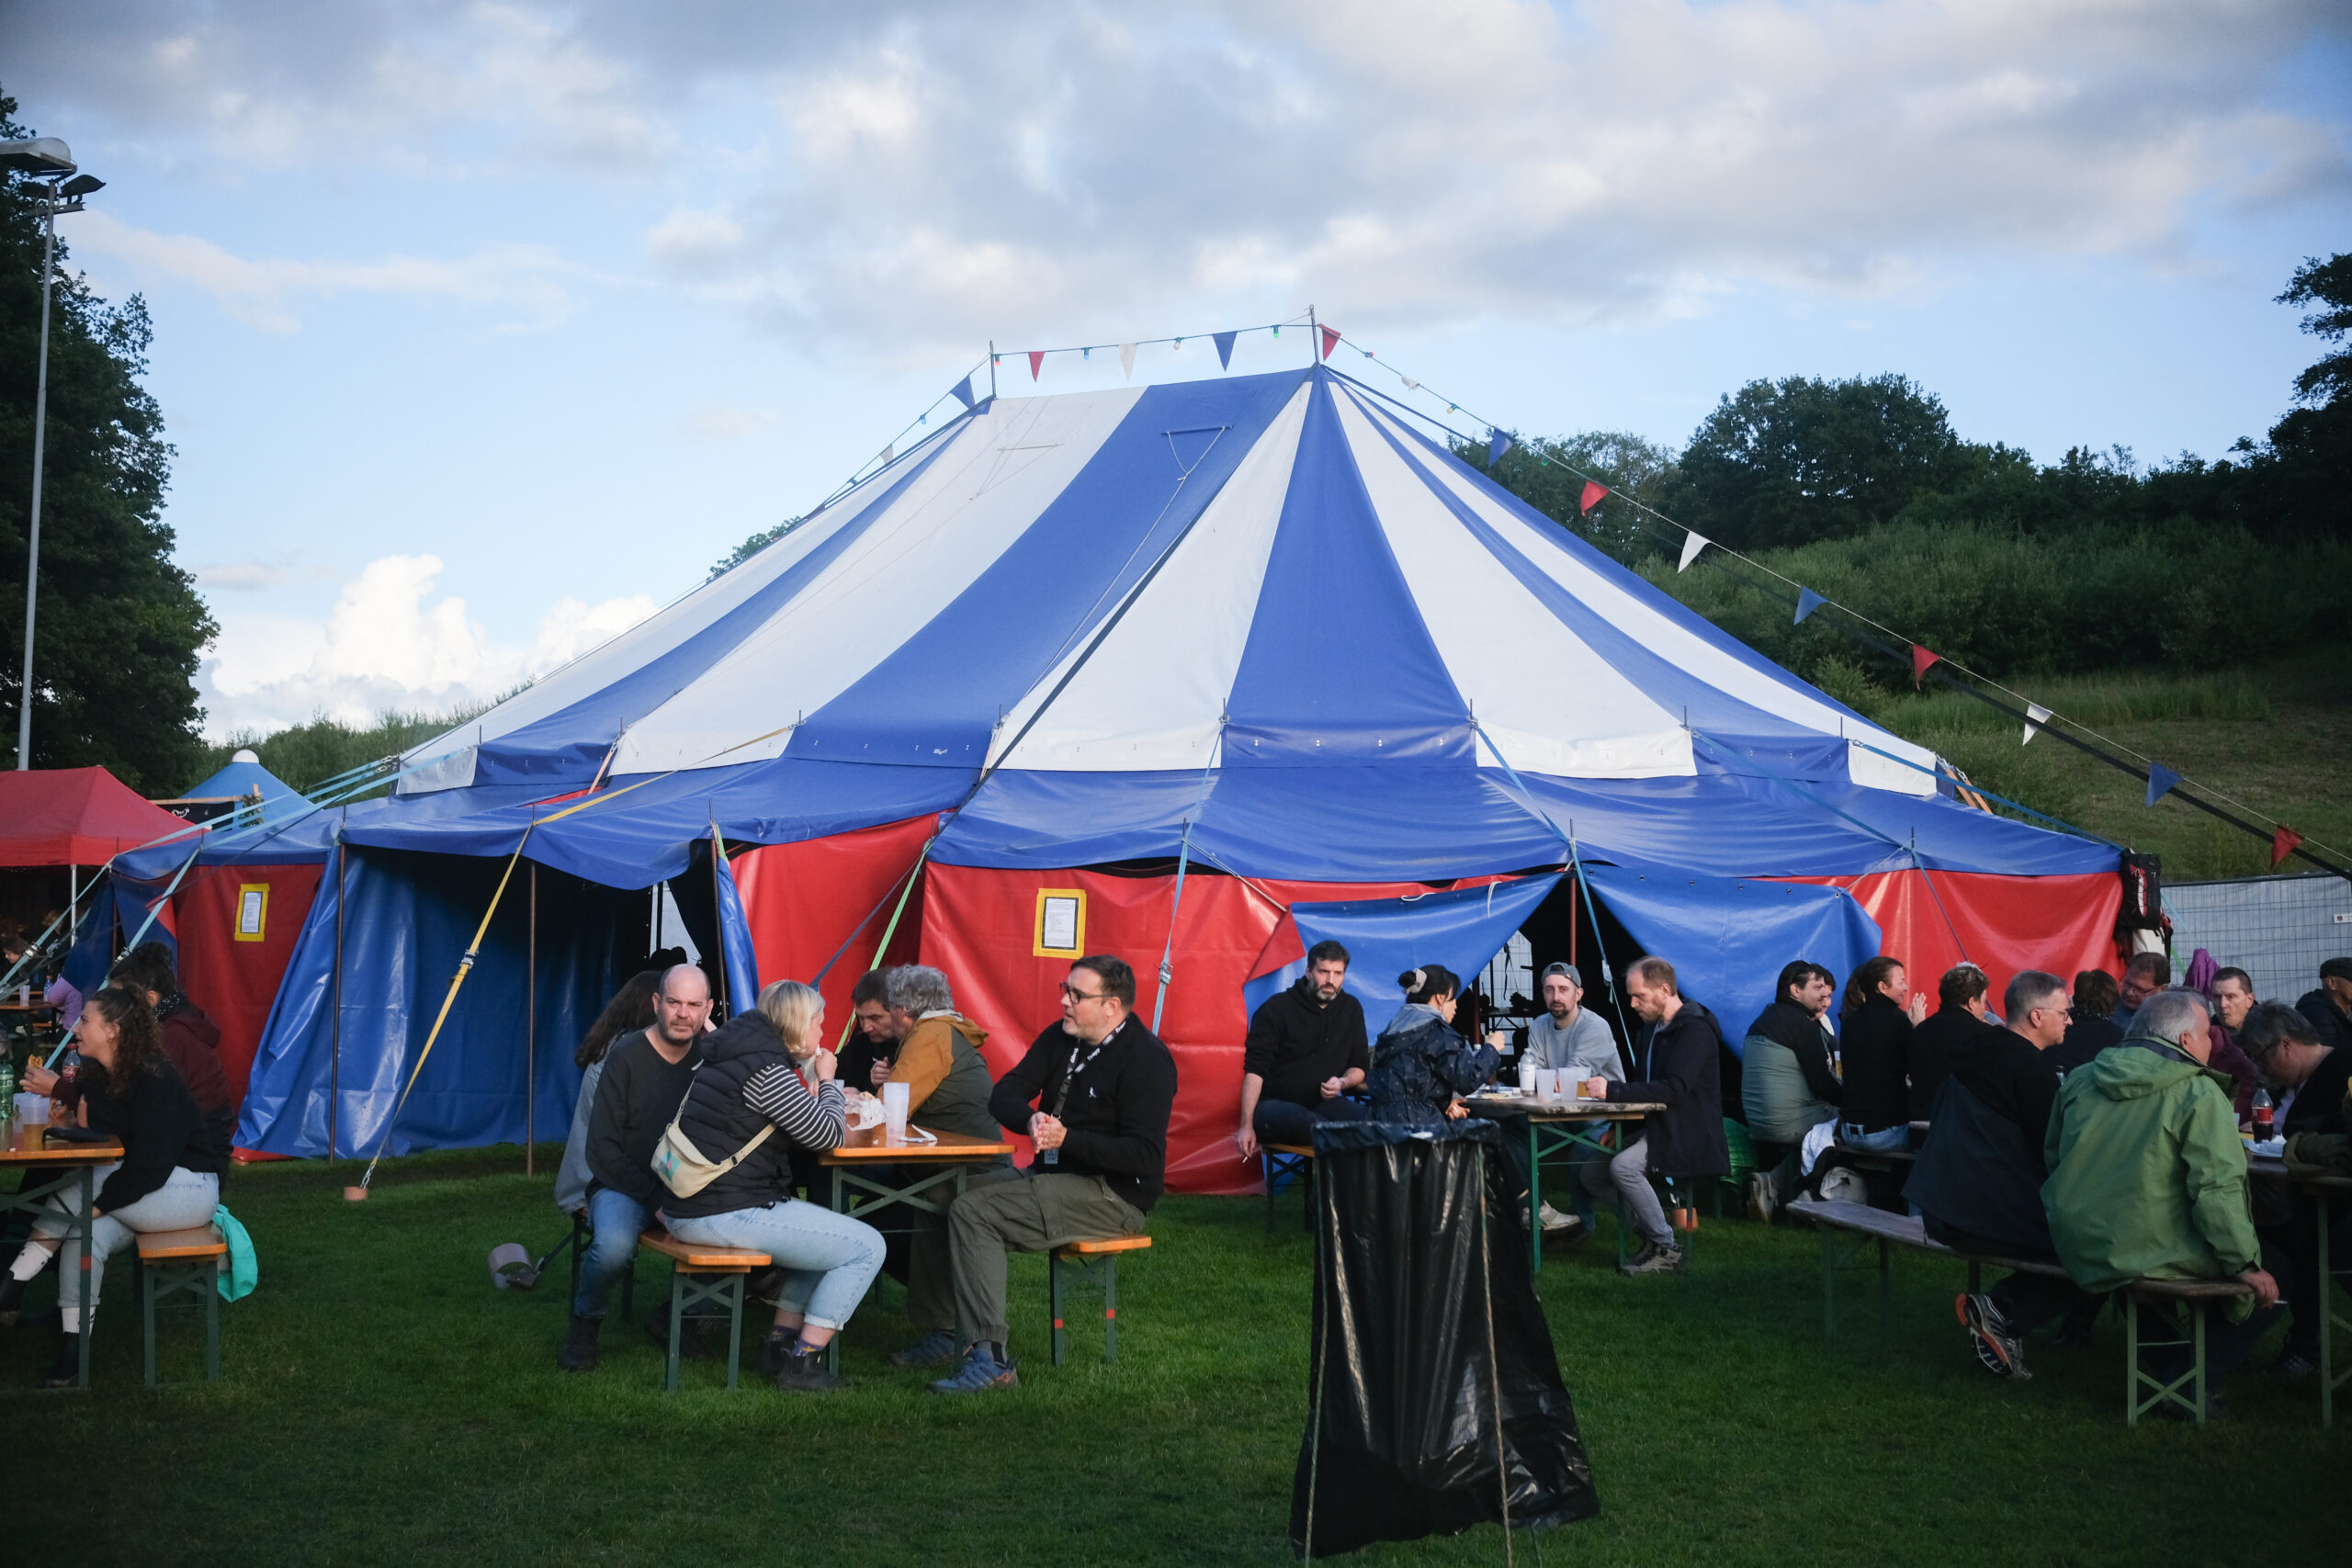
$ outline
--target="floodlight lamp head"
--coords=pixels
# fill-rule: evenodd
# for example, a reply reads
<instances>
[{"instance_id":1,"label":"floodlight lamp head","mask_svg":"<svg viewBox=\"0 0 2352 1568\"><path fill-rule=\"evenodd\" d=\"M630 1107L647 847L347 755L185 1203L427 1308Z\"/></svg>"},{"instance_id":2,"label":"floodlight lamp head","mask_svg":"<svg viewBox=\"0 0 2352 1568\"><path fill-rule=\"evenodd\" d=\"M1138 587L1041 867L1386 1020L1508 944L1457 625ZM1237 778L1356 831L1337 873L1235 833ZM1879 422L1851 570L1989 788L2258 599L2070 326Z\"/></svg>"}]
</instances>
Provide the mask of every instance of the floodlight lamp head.
<instances>
[{"instance_id":1,"label":"floodlight lamp head","mask_svg":"<svg viewBox=\"0 0 2352 1568\"><path fill-rule=\"evenodd\" d=\"M106 182L87 175L78 175L60 186L60 196L69 199L77 199L104 188Z\"/></svg>"},{"instance_id":2,"label":"floodlight lamp head","mask_svg":"<svg viewBox=\"0 0 2352 1568\"><path fill-rule=\"evenodd\" d=\"M73 175L77 172L67 144L59 139L43 137L18 141L0 141L0 167L38 177Z\"/></svg>"}]
</instances>

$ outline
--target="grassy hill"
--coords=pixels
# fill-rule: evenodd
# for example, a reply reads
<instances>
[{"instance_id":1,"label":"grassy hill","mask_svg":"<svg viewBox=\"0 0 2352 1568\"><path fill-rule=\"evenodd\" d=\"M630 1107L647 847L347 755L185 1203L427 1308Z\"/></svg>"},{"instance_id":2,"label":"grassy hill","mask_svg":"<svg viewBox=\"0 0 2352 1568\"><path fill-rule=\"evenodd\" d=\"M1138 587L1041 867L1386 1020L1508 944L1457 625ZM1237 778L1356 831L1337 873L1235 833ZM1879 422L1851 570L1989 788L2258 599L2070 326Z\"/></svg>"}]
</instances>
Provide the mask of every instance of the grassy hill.
<instances>
[{"instance_id":1,"label":"grassy hill","mask_svg":"<svg viewBox=\"0 0 2352 1568\"><path fill-rule=\"evenodd\" d=\"M2324 647L2272 662L2205 674L2156 673L2022 678L2009 683L2037 702L2094 728L2120 747L2152 757L2217 795L2289 824L2317 843L2352 852L2352 790L2346 782L2346 759L2352 759L2352 660L2341 647ZM2169 881L2260 874L2270 871L2267 845L2174 797L2145 807L2145 784L2045 735L2022 745L2020 726L1987 706L1950 691L1892 697L1833 666L1821 676L1825 688L1905 737L1936 750L1985 788L2134 850L2160 854ZM2282 872L2311 871L2308 862L2289 861Z\"/></svg>"}]
</instances>

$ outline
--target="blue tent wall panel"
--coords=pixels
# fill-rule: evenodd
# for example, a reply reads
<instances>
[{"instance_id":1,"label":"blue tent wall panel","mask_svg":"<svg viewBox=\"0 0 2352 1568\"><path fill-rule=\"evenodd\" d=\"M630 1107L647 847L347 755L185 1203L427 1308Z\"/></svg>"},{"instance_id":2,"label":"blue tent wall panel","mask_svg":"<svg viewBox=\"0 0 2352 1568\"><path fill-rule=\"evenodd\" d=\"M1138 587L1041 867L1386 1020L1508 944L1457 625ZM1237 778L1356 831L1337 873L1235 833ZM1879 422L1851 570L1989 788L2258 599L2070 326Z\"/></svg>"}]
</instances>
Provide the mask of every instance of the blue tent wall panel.
<instances>
[{"instance_id":1,"label":"blue tent wall panel","mask_svg":"<svg viewBox=\"0 0 2352 1568\"><path fill-rule=\"evenodd\" d=\"M309 1157L326 1154L328 1085L338 1082L336 1153L373 1155L504 863L354 849L346 874L340 1071L334 1066L333 988L335 892L329 878L314 903L265 1034L237 1136L240 1146ZM518 867L465 985L386 1145L390 1153L521 1141L526 1136L524 1036L529 911L527 868ZM539 904L536 1096L530 1132L546 1141L564 1135L580 1082L571 1052L617 982L619 968L643 953L643 897L542 873Z\"/></svg>"},{"instance_id":2,"label":"blue tent wall panel","mask_svg":"<svg viewBox=\"0 0 2352 1568\"><path fill-rule=\"evenodd\" d=\"M1558 873L1414 897L1294 903L1289 908L1304 950L1324 940L1338 940L1351 954L1345 988L1362 1003L1368 1030L1376 1035L1405 1001L1396 977L1408 969L1439 964L1469 979L1476 975L1559 883ZM1244 1004L1250 1013L1306 972L1304 957L1244 985Z\"/></svg>"},{"instance_id":3,"label":"blue tent wall panel","mask_svg":"<svg viewBox=\"0 0 2352 1568\"><path fill-rule=\"evenodd\" d=\"M1812 885L1693 875L1654 868L1589 864L1584 868L1594 895L1647 953L1665 957L1676 966L1679 992L1714 1012L1730 1049L1740 1054L1747 1026L1773 998L1771 984L1783 964L1801 957L1821 964L1842 980L1880 950L1882 931L1850 896L1840 889Z\"/></svg>"}]
</instances>

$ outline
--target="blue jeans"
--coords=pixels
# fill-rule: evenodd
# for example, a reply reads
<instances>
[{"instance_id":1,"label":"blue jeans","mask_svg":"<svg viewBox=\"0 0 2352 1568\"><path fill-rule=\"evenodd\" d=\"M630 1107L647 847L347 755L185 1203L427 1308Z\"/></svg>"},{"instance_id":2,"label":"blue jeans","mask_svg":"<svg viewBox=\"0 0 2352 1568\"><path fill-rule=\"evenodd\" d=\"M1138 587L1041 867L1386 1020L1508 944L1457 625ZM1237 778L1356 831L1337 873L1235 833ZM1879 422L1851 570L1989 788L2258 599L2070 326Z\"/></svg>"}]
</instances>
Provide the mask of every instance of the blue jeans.
<instances>
[{"instance_id":1,"label":"blue jeans","mask_svg":"<svg viewBox=\"0 0 2352 1568\"><path fill-rule=\"evenodd\" d=\"M801 1313L808 1326L838 1329L845 1325L882 1267L886 1252L885 1237L874 1226L808 1201L785 1199L763 1208L746 1208L707 1216L670 1219L671 1235L693 1245L748 1248L767 1253L783 1273L777 1302L779 1311Z\"/></svg>"},{"instance_id":2,"label":"blue jeans","mask_svg":"<svg viewBox=\"0 0 2352 1568\"><path fill-rule=\"evenodd\" d=\"M1858 1124L1841 1122L1838 1129L1838 1141L1847 1146L1857 1150L1874 1153L1905 1152L1908 1150L1910 1130L1907 1124L1901 1124L1871 1133L1863 1133Z\"/></svg>"},{"instance_id":3,"label":"blue jeans","mask_svg":"<svg viewBox=\"0 0 2352 1568\"><path fill-rule=\"evenodd\" d=\"M608 1188L594 1190L587 1205L593 1236L582 1263L580 1285L571 1308L575 1316L601 1320L606 1314L613 1287L633 1266L639 1234L648 1227L649 1210L631 1197Z\"/></svg>"}]
</instances>

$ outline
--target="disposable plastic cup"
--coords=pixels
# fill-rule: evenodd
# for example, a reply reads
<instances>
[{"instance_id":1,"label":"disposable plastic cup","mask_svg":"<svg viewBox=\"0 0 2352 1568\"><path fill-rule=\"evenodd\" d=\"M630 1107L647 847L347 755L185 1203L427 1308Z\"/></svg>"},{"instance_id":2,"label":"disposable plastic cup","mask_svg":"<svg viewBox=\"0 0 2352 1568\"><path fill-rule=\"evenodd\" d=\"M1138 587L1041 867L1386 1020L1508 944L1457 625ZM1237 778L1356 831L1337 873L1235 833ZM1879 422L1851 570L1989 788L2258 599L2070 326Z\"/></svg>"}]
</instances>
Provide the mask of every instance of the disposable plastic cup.
<instances>
[{"instance_id":1,"label":"disposable plastic cup","mask_svg":"<svg viewBox=\"0 0 2352 1568\"><path fill-rule=\"evenodd\" d=\"M904 1142L910 1113L910 1086L900 1082L886 1082L882 1089L886 1140L893 1145Z\"/></svg>"},{"instance_id":2,"label":"disposable plastic cup","mask_svg":"<svg viewBox=\"0 0 2352 1568\"><path fill-rule=\"evenodd\" d=\"M27 1125L45 1125L50 1118L50 1101L48 1096L30 1092L19 1092L15 1097L15 1108L17 1118Z\"/></svg>"}]
</instances>

